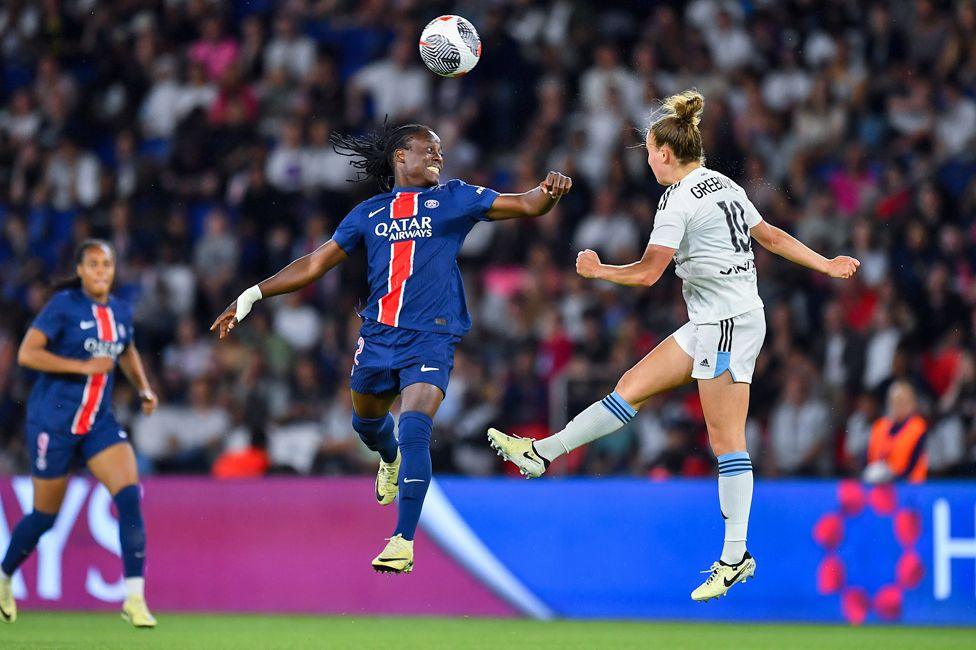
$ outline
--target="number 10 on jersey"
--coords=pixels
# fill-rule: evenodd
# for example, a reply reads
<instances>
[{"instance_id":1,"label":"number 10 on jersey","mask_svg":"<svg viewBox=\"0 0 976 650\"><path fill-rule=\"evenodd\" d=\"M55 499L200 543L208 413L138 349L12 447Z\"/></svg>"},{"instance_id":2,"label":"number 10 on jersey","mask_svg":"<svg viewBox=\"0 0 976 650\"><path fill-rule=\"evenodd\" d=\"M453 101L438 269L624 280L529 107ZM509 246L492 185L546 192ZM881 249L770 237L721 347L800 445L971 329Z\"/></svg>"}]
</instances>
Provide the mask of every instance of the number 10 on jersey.
<instances>
[{"instance_id":1,"label":"number 10 on jersey","mask_svg":"<svg viewBox=\"0 0 976 650\"><path fill-rule=\"evenodd\" d=\"M743 253L751 251L751 238L744 214L744 210L738 201L731 201L729 204L724 201L720 201L716 204L723 210L730 233L731 242L735 251Z\"/></svg>"}]
</instances>

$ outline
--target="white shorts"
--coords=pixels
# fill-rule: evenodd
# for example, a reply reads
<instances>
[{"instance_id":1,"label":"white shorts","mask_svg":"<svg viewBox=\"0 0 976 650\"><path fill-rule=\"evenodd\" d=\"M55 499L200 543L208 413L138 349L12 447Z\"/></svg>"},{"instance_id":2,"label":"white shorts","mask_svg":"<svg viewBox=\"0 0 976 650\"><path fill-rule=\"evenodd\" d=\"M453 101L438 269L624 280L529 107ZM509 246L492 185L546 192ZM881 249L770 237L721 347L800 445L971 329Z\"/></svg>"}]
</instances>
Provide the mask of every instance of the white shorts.
<instances>
[{"instance_id":1,"label":"white shorts","mask_svg":"<svg viewBox=\"0 0 976 650\"><path fill-rule=\"evenodd\" d=\"M764 341L766 329L764 309L759 308L716 323L695 324L690 321L673 333L675 341L683 351L693 358L692 379L709 379L717 377L728 369L734 382L751 383L757 357Z\"/></svg>"}]
</instances>

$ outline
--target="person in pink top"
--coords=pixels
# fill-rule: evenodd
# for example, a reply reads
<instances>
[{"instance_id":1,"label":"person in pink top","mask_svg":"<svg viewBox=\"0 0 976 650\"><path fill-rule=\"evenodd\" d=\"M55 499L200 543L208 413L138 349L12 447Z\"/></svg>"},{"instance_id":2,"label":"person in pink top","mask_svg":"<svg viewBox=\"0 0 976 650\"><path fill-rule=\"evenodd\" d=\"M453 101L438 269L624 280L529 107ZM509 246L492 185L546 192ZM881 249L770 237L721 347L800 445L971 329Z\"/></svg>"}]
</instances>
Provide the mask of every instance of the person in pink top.
<instances>
[{"instance_id":1,"label":"person in pink top","mask_svg":"<svg viewBox=\"0 0 976 650\"><path fill-rule=\"evenodd\" d=\"M220 17L212 16L204 21L202 29L202 38L192 45L189 52L190 59L203 65L211 80L220 80L229 67L235 63L239 50L238 43L232 37L224 35L222 23Z\"/></svg>"}]
</instances>

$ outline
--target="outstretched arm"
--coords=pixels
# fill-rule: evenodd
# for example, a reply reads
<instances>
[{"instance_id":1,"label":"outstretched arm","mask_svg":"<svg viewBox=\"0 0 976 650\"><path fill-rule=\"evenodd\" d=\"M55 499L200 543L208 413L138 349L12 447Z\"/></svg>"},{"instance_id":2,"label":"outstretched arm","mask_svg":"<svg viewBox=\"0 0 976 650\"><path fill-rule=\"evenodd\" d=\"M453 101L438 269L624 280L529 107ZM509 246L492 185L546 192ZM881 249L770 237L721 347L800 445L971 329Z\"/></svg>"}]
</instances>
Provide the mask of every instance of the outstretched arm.
<instances>
[{"instance_id":1,"label":"outstretched arm","mask_svg":"<svg viewBox=\"0 0 976 650\"><path fill-rule=\"evenodd\" d=\"M814 251L792 236L781 229L766 222L762 221L750 230L751 235L766 249L795 263L835 278L850 278L855 274L860 264L858 259L847 256L838 256L832 259L828 259Z\"/></svg>"},{"instance_id":2,"label":"outstretched arm","mask_svg":"<svg viewBox=\"0 0 976 650\"><path fill-rule=\"evenodd\" d=\"M655 244L649 244L640 260L631 264L618 266L602 264L596 252L588 249L583 251L578 254L576 266L578 274L586 278L602 279L626 286L652 286L658 281L675 255L676 249Z\"/></svg>"},{"instance_id":3,"label":"outstretched arm","mask_svg":"<svg viewBox=\"0 0 976 650\"><path fill-rule=\"evenodd\" d=\"M560 197L569 192L572 186L572 179L560 173L550 171L545 180L532 190L519 194L501 194L497 196L486 214L489 219L496 220L503 220L516 218L540 216L550 211L558 201Z\"/></svg>"},{"instance_id":4,"label":"outstretched arm","mask_svg":"<svg viewBox=\"0 0 976 650\"><path fill-rule=\"evenodd\" d=\"M223 338L249 313L254 302L263 298L292 292L304 287L320 278L327 272L346 259L347 255L334 240L330 240L311 253L292 262L273 276L248 289L224 310L211 326L210 331L219 331L219 338Z\"/></svg>"}]
</instances>

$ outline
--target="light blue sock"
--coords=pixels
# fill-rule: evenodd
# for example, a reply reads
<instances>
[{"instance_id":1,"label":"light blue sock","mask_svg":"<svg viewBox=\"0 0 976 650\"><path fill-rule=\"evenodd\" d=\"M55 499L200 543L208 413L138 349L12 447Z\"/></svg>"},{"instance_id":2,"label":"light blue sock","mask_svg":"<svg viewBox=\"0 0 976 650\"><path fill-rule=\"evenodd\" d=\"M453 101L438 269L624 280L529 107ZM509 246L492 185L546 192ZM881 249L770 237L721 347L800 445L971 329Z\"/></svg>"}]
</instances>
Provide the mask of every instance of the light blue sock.
<instances>
[{"instance_id":1,"label":"light blue sock","mask_svg":"<svg viewBox=\"0 0 976 650\"><path fill-rule=\"evenodd\" d=\"M586 408L568 423L564 429L553 435L534 443L535 451L550 461L577 448L616 431L631 421L638 412L615 391L602 399Z\"/></svg>"},{"instance_id":2,"label":"light blue sock","mask_svg":"<svg viewBox=\"0 0 976 650\"><path fill-rule=\"evenodd\" d=\"M718 455L719 475L718 483L721 512L725 521L725 539L721 559L726 564L734 565L741 561L746 550L747 531L753 491L753 473L750 456L746 451Z\"/></svg>"}]
</instances>

